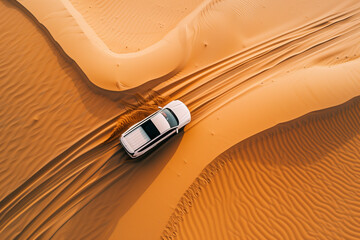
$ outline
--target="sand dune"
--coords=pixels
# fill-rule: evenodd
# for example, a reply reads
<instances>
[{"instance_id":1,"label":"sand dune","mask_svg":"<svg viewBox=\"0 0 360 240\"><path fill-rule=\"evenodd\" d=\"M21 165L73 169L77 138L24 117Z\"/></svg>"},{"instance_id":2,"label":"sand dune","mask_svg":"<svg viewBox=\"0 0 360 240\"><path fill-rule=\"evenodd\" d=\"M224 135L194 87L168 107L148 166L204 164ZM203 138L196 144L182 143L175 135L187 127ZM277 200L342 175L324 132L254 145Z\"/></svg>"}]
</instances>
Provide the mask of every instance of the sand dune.
<instances>
[{"instance_id":1,"label":"sand dune","mask_svg":"<svg viewBox=\"0 0 360 240\"><path fill-rule=\"evenodd\" d=\"M337 1L311 1L301 4L302 11L307 13L305 19L298 9L298 4L281 0L266 3L256 2L252 4L241 1L218 1L204 0L200 4L185 2L194 11L179 13L175 18L179 20L182 15L182 20L169 24L174 27L155 43L150 39L149 46L141 51L121 54L114 52L110 48L99 35L103 35L94 22L102 22L104 15L113 9L117 10L117 14L127 10L122 4L115 6L111 0L97 8L104 12L102 16L84 17L92 13L84 11L85 6L91 7L92 3L77 4L78 10L69 0L46 1L42 0L26 1L18 1L45 27L64 50L79 65L91 82L102 88L117 91L136 87L147 82L167 78L188 68L204 67L215 60L219 60L244 48L257 43L272 36L276 36L295 28L312 22L323 16L331 16L358 8L359 4L355 1L345 1L341 4ZM148 18L148 14L142 14L134 21L129 22L128 28L137 28L138 23L144 21ZM158 5L172 5L175 9L183 10L166 1L160 1ZM167 15L159 16L159 21L168 21ZM313 4L322 4L321 8L313 9ZM287 11L272 12L278 8L283 8ZM262 17L262 19L253 19L254 14ZM116 22L110 21L109 26L115 26ZM129 20L125 14L121 19ZM106 19L112 18L113 14L109 14ZM295 21L287 21L291 17Z\"/></svg>"},{"instance_id":2,"label":"sand dune","mask_svg":"<svg viewBox=\"0 0 360 240\"><path fill-rule=\"evenodd\" d=\"M182 197L163 234L164 239L294 239L359 239L358 223L360 202L359 187L360 151L360 97L338 107L320 111L264 131L237 144L222 154L207 166Z\"/></svg>"},{"instance_id":3,"label":"sand dune","mask_svg":"<svg viewBox=\"0 0 360 240\"><path fill-rule=\"evenodd\" d=\"M250 2L244 1L147 1L128 4L112 1L36 0L26 1L0 1L0 35L0 95L1 103L0 114L2 143L0 147L0 239L49 239L156 239L161 235L169 219L181 197L206 166L219 156L237 160L242 150L227 150L233 146L247 145L252 150L257 145L246 138L286 121L292 120L310 112L341 104L360 94L360 47L359 42L360 10L358 1L292 1ZM131 162L119 145L118 136L128 127L173 99L180 99L188 105L192 113L192 121L182 133L139 162ZM358 162L348 162L348 156L357 156L355 148L338 132L347 130L348 124L331 131L323 121L331 117L299 119L309 125L325 125L317 131L329 130L329 137L339 142L339 155L331 156L329 162L344 161L351 176ZM191 220L171 221L163 237L176 233L182 238L196 236L209 226L200 218L213 212L199 211L198 215L185 215ZM255 236L299 236L312 226L286 220L276 228L281 235L269 233L267 224L276 206L264 214L264 230L257 232L254 225L244 229ZM316 205L305 204L292 211L285 211L290 219L297 214L319 208L320 202L325 210L334 203L326 198L315 201ZM247 179L256 179L258 171L265 178L269 178L269 169L280 179L279 171L258 165L248 165ZM336 176L336 169L328 167L328 173L319 168L312 170L326 181L345 181L345 169ZM331 193L325 186L311 185L320 188L319 192L302 196L309 202L321 191L335 197L349 195L353 185L342 183L346 191ZM288 203L286 192L290 186L305 186L286 177L288 181L279 186L279 200ZM324 219L324 224L331 224L321 232L329 236L358 236L343 226L344 232L331 233L333 222ZM220 178L222 169L209 187L214 187L214 198L218 193L215 186L222 186L222 181L230 181L229 186L238 186L239 182ZM300 175L306 171L294 154L292 173ZM356 217L355 205L349 199L339 213L330 212L338 219L348 206ZM287 223L302 227L305 231L286 235ZM211 198L201 196L193 202L202 208L207 208ZM286 144L300 152L303 144L310 149L306 141L294 144L292 137ZM256 184L259 195L254 204L261 203L268 192ZM335 113L342 117L354 112L344 105ZM312 150L326 149L326 142L312 142ZM215 229L211 236L225 236L226 228ZM339 119L343 121L351 121L358 130L357 118ZM242 184L243 189L248 186L250 195L253 185ZM231 171L246 171L237 165ZM215 215L225 218L226 210ZM201 222L198 232L191 230ZM256 209L256 205L250 205L248 209ZM350 216L344 224L351 223ZM274 143L267 138L269 146ZM144 35L146 29L152 32Z\"/></svg>"},{"instance_id":4,"label":"sand dune","mask_svg":"<svg viewBox=\"0 0 360 240\"><path fill-rule=\"evenodd\" d=\"M277 81L261 85L252 91L248 91L224 105L219 109L198 122L186 129L185 133L177 147L176 151L162 171L138 200L119 220L111 239L124 238L142 239L148 237L155 238L162 233L157 229L165 229L165 224L180 198L192 182L191 180L198 176L210 161L235 144L257 133L274 126L279 123L288 121L312 111L326 108L348 100L350 95L358 97L360 89L358 61L353 61L330 67L314 67L293 72L282 77L276 77ZM162 159L167 150L161 150L151 161ZM140 223L145 231L136 230ZM168 144L170 148L175 145ZM156 222L152 216L156 216Z\"/></svg>"}]
</instances>

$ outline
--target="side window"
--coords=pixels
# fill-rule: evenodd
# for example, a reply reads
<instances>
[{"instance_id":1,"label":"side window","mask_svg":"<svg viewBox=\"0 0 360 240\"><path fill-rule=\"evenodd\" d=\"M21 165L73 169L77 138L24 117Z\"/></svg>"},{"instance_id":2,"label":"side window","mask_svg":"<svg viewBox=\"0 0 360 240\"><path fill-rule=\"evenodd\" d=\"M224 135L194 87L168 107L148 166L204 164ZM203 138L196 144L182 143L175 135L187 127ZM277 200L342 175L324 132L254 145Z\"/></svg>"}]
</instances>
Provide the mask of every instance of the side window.
<instances>
[{"instance_id":1,"label":"side window","mask_svg":"<svg viewBox=\"0 0 360 240\"><path fill-rule=\"evenodd\" d=\"M165 133L157 139L156 140L151 142L145 146L140 149L139 148L139 152L140 152L149 147L161 141L169 135L172 135L170 134L175 132L175 129L171 129Z\"/></svg>"}]
</instances>

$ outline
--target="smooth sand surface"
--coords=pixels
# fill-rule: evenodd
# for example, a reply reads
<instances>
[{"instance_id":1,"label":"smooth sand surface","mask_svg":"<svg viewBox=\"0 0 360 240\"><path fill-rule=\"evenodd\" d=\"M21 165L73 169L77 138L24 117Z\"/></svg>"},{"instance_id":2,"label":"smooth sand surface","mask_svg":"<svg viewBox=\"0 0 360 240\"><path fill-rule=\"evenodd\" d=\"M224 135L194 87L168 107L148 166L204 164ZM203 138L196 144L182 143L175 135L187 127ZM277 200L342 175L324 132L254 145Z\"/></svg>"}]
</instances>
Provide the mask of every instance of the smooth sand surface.
<instances>
[{"instance_id":1,"label":"smooth sand surface","mask_svg":"<svg viewBox=\"0 0 360 240\"><path fill-rule=\"evenodd\" d=\"M141 1L128 3L112 1L20 0L0 2L0 72L1 124L0 167L0 239L37 239L155 239L176 236L187 239L202 236L215 239L242 236L273 238L299 237L340 238L357 237L358 227L353 221L358 217L355 175L359 160L356 136L359 126L358 99L321 114L303 118L261 133L265 130L315 111L342 104L360 95L360 6L358 1L231 1ZM173 99L181 99L191 109L192 121L183 132L140 161L131 161L119 144L118 138L122 131ZM202 192L194 196L188 193L218 162L225 162L220 171L215 171L210 184L201 185ZM327 151L329 142L336 142L336 149L328 159L316 153ZM320 221L299 221L297 217L319 213ZM307 173L321 176L321 181L300 182ZM287 140L283 154L278 150L284 135ZM304 204L288 200L293 196L304 197ZM337 187L340 181L344 191L330 191L329 186ZM269 189L279 181L276 196ZM258 207L267 199L273 199L265 208ZM245 218L242 206L250 209ZM340 198L349 200L336 205ZM346 214L342 223L334 224ZM282 205L281 215L275 210ZM243 180L256 179L254 184ZM270 227L269 222L274 222L274 231ZM326 185L332 179L335 185ZM234 209L229 216L227 208ZM290 171L294 176L283 175ZM251 160L260 162L255 166ZM293 165L284 165L285 160Z\"/></svg>"},{"instance_id":2,"label":"smooth sand surface","mask_svg":"<svg viewBox=\"0 0 360 240\"><path fill-rule=\"evenodd\" d=\"M95 32L101 38L111 51L118 53L124 53L137 52L146 48L154 44L159 41L169 32L185 17L195 10L198 5L202 3L202 0L168 1L119 1L113 0L107 1L95 0L97 1L71 0L71 3Z\"/></svg>"}]
</instances>

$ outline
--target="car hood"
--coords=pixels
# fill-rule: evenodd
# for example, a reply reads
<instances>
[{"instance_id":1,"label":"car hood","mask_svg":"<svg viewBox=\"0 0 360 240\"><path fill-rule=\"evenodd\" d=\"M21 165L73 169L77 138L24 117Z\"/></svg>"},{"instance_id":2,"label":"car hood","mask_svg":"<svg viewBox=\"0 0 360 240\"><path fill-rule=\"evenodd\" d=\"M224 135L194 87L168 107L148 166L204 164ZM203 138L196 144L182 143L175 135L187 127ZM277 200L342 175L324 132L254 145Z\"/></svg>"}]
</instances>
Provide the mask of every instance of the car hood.
<instances>
[{"instance_id":1,"label":"car hood","mask_svg":"<svg viewBox=\"0 0 360 240\"><path fill-rule=\"evenodd\" d=\"M189 110L184 103L183 103L179 100L175 100L166 105L164 108L167 108L174 112L179 121L179 126L181 126L191 121L191 115Z\"/></svg>"}]
</instances>

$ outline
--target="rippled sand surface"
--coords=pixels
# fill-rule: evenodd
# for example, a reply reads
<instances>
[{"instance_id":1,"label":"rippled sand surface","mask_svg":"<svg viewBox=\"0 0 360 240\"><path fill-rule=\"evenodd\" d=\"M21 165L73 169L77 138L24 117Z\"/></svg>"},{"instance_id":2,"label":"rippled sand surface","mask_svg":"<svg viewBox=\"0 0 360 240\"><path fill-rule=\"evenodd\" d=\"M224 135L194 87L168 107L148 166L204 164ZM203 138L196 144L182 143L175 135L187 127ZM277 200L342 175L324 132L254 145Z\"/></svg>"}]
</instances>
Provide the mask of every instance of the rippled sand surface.
<instances>
[{"instance_id":1,"label":"rippled sand surface","mask_svg":"<svg viewBox=\"0 0 360 240\"><path fill-rule=\"evenodd\" d=\"M358 238L358 195L357 188L358 148L360 77L360 6L358 1L286 1L282 0L270 1L181 1L153 0L149 1L20 0L0 2L0 239L119 239L198 238L213 239L246 237L261 238ZM131 161L119 143L120 133L173 99L181 99L192 112L192 122L179 134L140 161Z\"/></svg>"},{"instance_id":2,"label":"rippled sand surface","mask_svg":"<svg viewBox=\"0 0 360 240\"><path fill-rule=\"evenodd\" d=\"M356 98L340 106L310 114L298 119L279 125L249 138L233 146L211 162L185 193L170 220L163 234L163 239L241 239L245 238L258 239L358 239L360 235L358 230L360 213L359 175L360 163L360 98Z\"/></svg>"}]
</instances>

